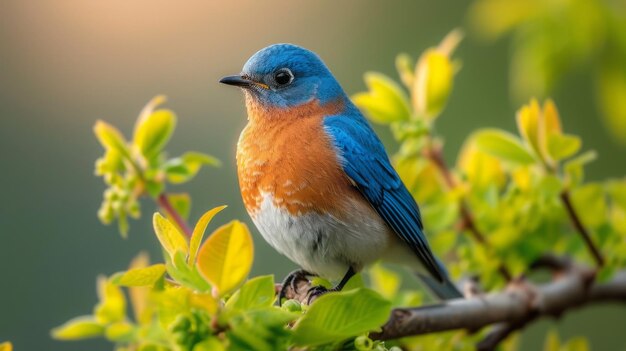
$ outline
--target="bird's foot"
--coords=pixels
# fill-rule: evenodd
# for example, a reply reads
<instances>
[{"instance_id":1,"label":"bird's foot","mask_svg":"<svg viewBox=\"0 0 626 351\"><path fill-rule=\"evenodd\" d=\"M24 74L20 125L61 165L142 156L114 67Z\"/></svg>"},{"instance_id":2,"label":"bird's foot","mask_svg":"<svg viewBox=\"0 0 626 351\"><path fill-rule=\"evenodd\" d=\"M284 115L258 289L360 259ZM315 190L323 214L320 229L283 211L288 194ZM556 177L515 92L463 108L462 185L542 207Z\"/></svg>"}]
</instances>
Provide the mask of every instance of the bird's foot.
<instances>
[{"instance_id":1,"label":"bird's foot","mask_svg":"<svg viewBox=\"0 0 626 351\"><path fill-rule=\"evenodd\" d=\"M314 275L304 270L301 269L290 272L287 276L283 281L278 297L278 305L281 306L283 298L287 298L288 299L293 298L297 298L299 294L300 287L304 285L309 286L310 284L308 277L314 276Z\"/></svg>"},{"instance_id":2,"label":"bird's foot","mask_svg":"<svg viewBox=\"0 0 626 351\"><path fill-rule=\"evenodd\" d=\"M339 289L333 288L329 289L323 286L314 286L310 288L309 288L307 292L307 305L309 305L315 300L321 296L329 292L339 291L337 290Z\"/></svg>"}]
</instances>

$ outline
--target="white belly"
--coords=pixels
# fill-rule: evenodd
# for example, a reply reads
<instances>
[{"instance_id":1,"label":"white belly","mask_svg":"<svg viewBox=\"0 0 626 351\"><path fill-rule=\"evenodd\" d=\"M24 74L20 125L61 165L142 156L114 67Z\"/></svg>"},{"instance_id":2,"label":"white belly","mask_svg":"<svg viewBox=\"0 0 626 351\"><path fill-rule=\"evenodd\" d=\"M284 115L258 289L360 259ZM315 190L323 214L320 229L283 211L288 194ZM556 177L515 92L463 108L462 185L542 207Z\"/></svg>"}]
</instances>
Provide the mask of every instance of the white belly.
<instances>
[{"instance_id":1,"label":"white belly","mask_svg":"<svg viewBox=\"0 0 626 351\"><path fill-rule=\"evenodd\" d=\"M373 209L368 205L353 201L347 205L349 217L341 220L331 215L311 212L300 215L292 215L284 209L275 205L272 196L265 193L259 209L250 215L264 238L270 245L309 272L328 279L334 280L342 278L351 265L358 272L363 266L375 261L384 256L397 246L397 241L396 237Z\"/></svg>"}]
</instances>

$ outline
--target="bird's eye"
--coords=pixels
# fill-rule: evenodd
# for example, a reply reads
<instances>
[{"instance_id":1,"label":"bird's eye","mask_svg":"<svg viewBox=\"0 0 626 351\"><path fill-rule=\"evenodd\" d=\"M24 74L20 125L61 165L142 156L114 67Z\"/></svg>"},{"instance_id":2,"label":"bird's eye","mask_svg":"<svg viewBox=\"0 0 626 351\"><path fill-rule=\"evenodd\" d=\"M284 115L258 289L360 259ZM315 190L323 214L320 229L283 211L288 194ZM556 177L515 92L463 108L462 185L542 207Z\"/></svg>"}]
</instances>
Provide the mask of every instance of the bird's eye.
<instances>
[{"instance_id":1,"label":"bird's eye","mask_svg":"<svg viewBox=\"0 0 626 351\"><path fill-rule=\"evenodd\" d=\"M293 74L290 70L286 68L283 68L279 70L274 74L274 80L278 85L283 86L288 84L292 82L294 78Z\"/></svg>"}]
</instances>

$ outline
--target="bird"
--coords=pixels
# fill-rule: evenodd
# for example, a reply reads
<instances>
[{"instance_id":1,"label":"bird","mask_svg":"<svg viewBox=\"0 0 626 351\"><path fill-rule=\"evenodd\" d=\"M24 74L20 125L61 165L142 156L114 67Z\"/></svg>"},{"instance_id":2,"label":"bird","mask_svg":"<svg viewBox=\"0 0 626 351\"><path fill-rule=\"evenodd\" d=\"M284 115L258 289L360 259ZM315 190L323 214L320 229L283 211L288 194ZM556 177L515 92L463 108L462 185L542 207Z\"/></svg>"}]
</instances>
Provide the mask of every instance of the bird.
<instances>
[{"instance_id":1,"label":"bird","mask_svg":"<svg viewBox=\"0 0 626 351\"><path fill-rule=\"evenodd\" d=\"M340 283L331 288L313 286L309 292L309 302L325 293L342 290L350 278L367 266L379 260L406 266L413 270L439 299L449 299L462 297L440 260L435 257L426 238L419 207L393 167L382 143L364 116L352 102L321 58L313 52L297 45L282 43L268 46L253 54L244 65L240 74L223 77L219 82L243 89L248 120L237 142L236 160L239 184L244 206L263 238L275 249L301 267L285 278L278 298L279 304L285 296L287 286L304 277L317 276Z\"/></svg>"}]
</instances>

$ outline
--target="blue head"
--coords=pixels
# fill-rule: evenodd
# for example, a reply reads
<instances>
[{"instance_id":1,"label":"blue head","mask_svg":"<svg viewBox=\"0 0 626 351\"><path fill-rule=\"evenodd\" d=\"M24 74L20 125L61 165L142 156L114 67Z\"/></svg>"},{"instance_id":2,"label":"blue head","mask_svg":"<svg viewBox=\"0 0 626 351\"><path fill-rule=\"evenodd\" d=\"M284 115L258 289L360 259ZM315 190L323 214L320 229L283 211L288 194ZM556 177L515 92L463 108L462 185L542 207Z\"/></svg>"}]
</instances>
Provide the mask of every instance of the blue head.
<instances>
[{"instance_id":1,"label":"blue head","mask_svg":"<svg viewBox=\"0 0 626 351\"><path fill-rule=\"evenodd\" d=\"M317 99L322 104L344 98L345 94L329 70L320 58L314 53L308 50L292 44L277 44L266 47L254 54L245 64L241 74L222 78L220 82L225 84L237 86L243 88L247 96L263 106L284 108L296 106Z\"/></svg>"}]
</instances>

